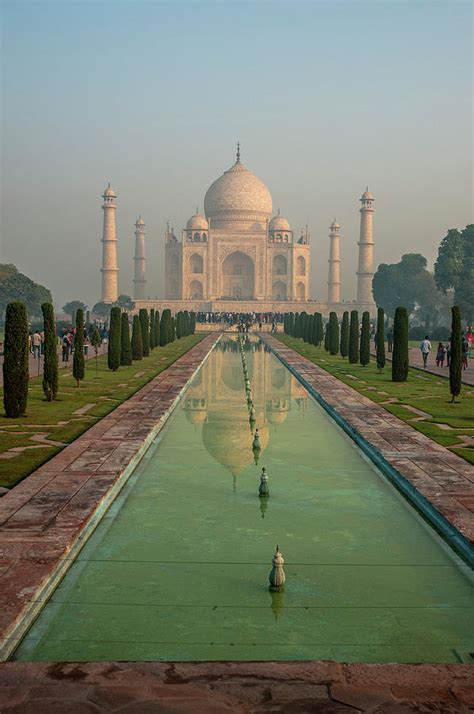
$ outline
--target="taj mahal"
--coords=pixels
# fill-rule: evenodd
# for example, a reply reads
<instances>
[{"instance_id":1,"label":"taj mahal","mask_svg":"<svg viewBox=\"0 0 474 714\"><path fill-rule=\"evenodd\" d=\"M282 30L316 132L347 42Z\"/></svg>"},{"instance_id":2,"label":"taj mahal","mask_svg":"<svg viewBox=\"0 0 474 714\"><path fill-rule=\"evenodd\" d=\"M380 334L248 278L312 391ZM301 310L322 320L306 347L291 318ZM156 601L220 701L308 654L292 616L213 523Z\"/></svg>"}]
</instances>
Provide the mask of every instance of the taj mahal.
<instances>
[{"instance_id":1,"label":"taj mahal","mask_svg":"<svg viewBox=\"0 0 474 714\"><path fill-rule=\"evenodd\" d=\"M243 164L237 144L236 162L212 183L205 194L203 214L197 210L188 220L179 238L168 223L165 234L165 299L150 299L147 295L145 240L145 222L140 215L135 224L134 285L133 297L137 307L161 309L168 306L173 310L260 312L318 311L326 314L331 310L341 313L347 309L369 310L373 315L375 308L372 293L373 261L373 195L366 189L360 200L360 217L359 256L357 275L357 299L351 303L341 301L340 262L341 227L334 218L329 228L327 303L310 300L311 235L307 226L296 236L288 220L278 210L274 216L272 197L266 184ZM103 195L104 220L103 225L102 302L113 303L119 295L118 284L117 244L115 221L117 197L109 183Z\"/></svg>"}]
</instances>

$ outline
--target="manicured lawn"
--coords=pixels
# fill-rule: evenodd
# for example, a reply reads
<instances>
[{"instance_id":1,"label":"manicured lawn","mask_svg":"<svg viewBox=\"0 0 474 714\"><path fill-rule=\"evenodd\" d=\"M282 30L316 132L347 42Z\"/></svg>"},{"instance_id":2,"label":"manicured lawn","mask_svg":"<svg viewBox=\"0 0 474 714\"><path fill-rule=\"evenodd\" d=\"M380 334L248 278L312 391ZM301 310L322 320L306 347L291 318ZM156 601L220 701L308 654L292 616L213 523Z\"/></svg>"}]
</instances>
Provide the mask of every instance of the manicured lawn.
<instances>
[{"instance_id":1,"label":"manicured lawn","mask_svg":"<svg viewBox=\"0 0 474 714\"><path fill-rule=\"evenodd\" d=\"M180 339L150 352L150 356L127 367L121 367L114 373L107 369L107 356L99 357L97 376L94 360L86 362L86 377L78 389L70 368L59 371L59 388L58 399L50 404L44 400L41 377L30 379L27 415L18 419L10 419L0 416L0 455L12 454L12 458L0 457L0 486L11 487L33 471L137 391L152 378L165 369L206 336L203 332ZM62 443L58 445L45 444L37 440L42 438ZM8 451L17 447L30 447L20 452ZM84 413L76 413L84 407Z\"/></svg>"},{"instance_id":2,"label":"manicured lawn","mask_svg":"<svg viewBox=\"0 0 474 714\"><path fill-rule=\"evenodd\" d=\"M303 340L279 334L278 339L316 364L366 396L435 441L447 447L468 461L474 464L474 388L463 385L459 403L450 404L449 381L415 369L410 369L408 381L404 383L392 383L390 362L379 375L373 357L367 368L357 364L350 364L339 355L333 357L323 349L306 344ZM417 420L421 415L409 410L407 406L427 413L421 420Z\"/></svg>"}]
</instances>

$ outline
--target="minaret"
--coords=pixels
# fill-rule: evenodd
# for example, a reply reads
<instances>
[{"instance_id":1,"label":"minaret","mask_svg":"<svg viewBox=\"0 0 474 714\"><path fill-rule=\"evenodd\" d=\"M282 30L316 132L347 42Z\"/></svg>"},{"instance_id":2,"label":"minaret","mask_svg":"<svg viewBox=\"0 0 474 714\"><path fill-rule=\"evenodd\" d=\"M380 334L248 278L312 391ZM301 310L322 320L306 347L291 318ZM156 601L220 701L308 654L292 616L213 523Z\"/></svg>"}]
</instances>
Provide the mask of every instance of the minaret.
<instances>
[{"instance_id":1,"label":"minaret","mask_svg":"<svg viewBox=\"0 0 474 714\"><path fill-rule=\"evenodd\" d=\"M373 206L373 197L367 188L360 200L361 204L360 212L361 214L359 248L359 258L357 276L358 276L357 287L357 303L360 305L373 305L374 303L372 292L372 280L374 272L373 267L373 215L374 211Z\"/></svg>"},{"instance_id":2,"label":"minaret","mask_svg":"<svg viewBox=\"0 0 474 714\"><path fill-rule=\"evenodd\" d=\"M340 302L340 226L334 217L334 219L330 227L330 242L328 282L328 304L332 305Z\"/></svg>"},{"instance_id":3,"label":"minaret","mask_svg":"<svg viewBox=\"0 0 474 714\"><path fill-rule=\"evenodd\" d=\"M104 201L102 207L104 211L103 234L102 241L103 245L102 276L102 295L101 300L106 303L112 303L116 301L118 297L118 278L117 255L117 244L115 224L116 195L109 182L108 187L105 189L103 197Z\"/></svg>"},{"instance_id":4,"label":"minaret","mask_svg":"<svg viewBox=\"0 0 474 714\"><path fill-rule=\"evenodd\" d=\"M135 251L134 260L135 264L134 275L134 300L142 300L146 298L145 256L145 224L140 214L135 224Z\"/></svg>"}]
</instances>

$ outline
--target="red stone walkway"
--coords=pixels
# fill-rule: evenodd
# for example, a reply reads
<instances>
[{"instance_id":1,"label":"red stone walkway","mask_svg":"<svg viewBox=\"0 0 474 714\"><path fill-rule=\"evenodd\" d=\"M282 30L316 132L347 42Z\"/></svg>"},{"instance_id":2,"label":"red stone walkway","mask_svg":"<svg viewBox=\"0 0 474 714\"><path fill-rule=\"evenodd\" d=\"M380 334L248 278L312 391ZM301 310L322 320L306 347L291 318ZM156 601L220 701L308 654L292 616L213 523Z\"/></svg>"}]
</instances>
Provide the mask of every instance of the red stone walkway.
<instances>
[{"instance_id":1,"label":"red stone walkway","mask_svg":"<svg viewBox=\"0 0 474 714\"><path fill-rule=\"evenodd\" d=\"M433 348L428 357L428 365L426 371L435 375L440 376L445 378L449 378L449 367L446 366L442 367L436 367L436 352L435 350L436 344L432 342ZM462 381L465 385L474 386L474 361L471 357L468 361L468 367L462 370ZM423 370L423 364L421 352L418 348L413 347L409 349L409 362L410 366ZM386 358L391 361L391 353L388 353L386 346ZM375 352L371 353L375 356Z\"/></svg>"},{"instance_id":2,"label":"red stone walkway","mask_svg":"<svg viewBox=\"0 0 474 714\"><path fill-rule=\"evenodd\" d=\"M104 712L119 712L123 714L227 714L281 712L287 714L354 714L361 712L392 714L418 713L469 714L474 706L473 669L470 665L409 665L345 664L306 661L300 662L237 663L233 662L181 663L5 663L0 666L0 710L2 714L98 714Z\"/></svg>"},{"instance_id":3,"label":"red stone walkway","mask_svg":"<svg viewBox=\"0 0 474 714\"><path fill-rule=\"evenodd\" d=\"M0 658L5 660L17 641L37 614L40 607L38 601L48 596L64 573L73 557L124 483L162 426L187 383L218 338L218 333L209 335L125 402L17 486L0 500Z\"/></svg>"},{"instance_id":4,"label":"red stone walkway","mask_svg":"<svg viewBox=\"0 0 474 714\"><path fill-rule=\"evenodd\" d=\"M417 495L424 497L444 519L460 533L467 542L467 547L474 546L474 467L459 457L414 429L383 408L282 343L276 338L267 335L263 338L283 360L300 374L307 384L312 388L341 416L357 436L361 437L374 448L376 456L382 456L406 482L413 487Z\"/></svg>"}]
</instances>

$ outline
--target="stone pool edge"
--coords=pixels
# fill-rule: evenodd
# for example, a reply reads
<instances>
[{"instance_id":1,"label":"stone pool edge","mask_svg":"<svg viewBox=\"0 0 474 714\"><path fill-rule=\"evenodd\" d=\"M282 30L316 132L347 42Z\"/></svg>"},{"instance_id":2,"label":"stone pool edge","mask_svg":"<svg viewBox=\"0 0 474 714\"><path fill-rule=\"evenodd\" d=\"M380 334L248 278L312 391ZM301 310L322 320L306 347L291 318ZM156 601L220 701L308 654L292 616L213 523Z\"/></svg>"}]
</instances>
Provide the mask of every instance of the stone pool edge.
<instances>
[{"instance_id":1,"label":"stone pool edge","mask_svg":"<svg viewBox=\"0 0 474 714\"><path fill-rule=\"evenodd\" d=\"M390 481L442 536L445 540L470 566L474 568L474 468L462 459L411 427L364 396L278 340L266 334L260 334L261 338L279 360L298 380L312 396ZM383 429L390 429L402 435L406 434L419 445L421 453L415 457L403 450L395 450L394 445L387 442L385 448L376 429L364 426L360 411L362 407L370 413L383 421ZM412 467L419 469L419 463L428 460L433 463L438 455L440 472L451 469L454 464L460 467L455 477L464 479L462 486L465 503L456 501L453 491L446 491L428 471L424 479ZM331 393L343 396L344 392L357 404L352 407L338 404ZM371 430L376 438L371 438Z\"/></svg>"},{"instance_id":2,"label":"stone pool edge","mask_svg":"<svg viewBox=\"0 0 474 714\"><path fill-rule=\"evenodd\" d=\"M0 568L2 605L0 617L0 661L6 661L34 621L113 501L170 417L197 371L209 356L220 338L221 332L212 332L111 412L14 488L0 500Z\"/></svg>"}]
</instances>

